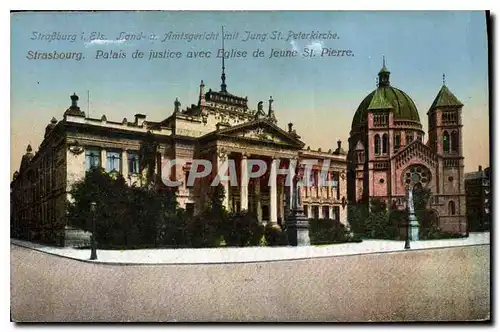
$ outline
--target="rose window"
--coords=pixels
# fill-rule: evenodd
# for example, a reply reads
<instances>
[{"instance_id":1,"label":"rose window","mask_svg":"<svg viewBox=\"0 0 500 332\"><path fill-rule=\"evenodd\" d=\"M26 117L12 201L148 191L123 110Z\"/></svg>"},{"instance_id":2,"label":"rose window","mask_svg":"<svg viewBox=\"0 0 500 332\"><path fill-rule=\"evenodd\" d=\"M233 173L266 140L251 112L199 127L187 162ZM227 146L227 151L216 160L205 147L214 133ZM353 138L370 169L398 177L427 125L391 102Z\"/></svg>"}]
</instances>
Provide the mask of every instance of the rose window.
<instances>
[{"instance_id":1,"label":"rose window","mask_svg":"<svg viewBox=\"0 0 500 332\"><path fill-rule=\"evenodd\" d=\"M430 173L426 167L422 166L414 165L416 166L410 166L403 174L403 180L405 185L413 187L417 186L424 187L429 183L430 179Z\"/></svg>"}]
</instances>

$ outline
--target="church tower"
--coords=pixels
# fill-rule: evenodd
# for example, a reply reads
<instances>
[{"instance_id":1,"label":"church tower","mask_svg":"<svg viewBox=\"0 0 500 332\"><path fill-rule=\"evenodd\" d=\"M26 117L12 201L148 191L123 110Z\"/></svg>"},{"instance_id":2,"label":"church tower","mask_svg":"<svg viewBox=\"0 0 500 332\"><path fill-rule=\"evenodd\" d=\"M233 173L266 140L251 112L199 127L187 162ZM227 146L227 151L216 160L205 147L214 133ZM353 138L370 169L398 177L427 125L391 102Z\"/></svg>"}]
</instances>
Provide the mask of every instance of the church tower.
<instances>
[{"instance_id":1,"label":"church tower","mask_svg":"<svg viewBox=\"0 0 500 332\"><path fill-rule=\"evenodd\" d=\"M432 202L432 207L439 211L440 219L440 226L449 229L446 224L453 225L454 231L464 234L466 233L466 217L464 175L464 161L462 143L462 109L463 105L449 89L446 85L444 73L443 76L443 84L432 104L428 112L429 137L428 146L442 157L439 162L436 187L436 191Z\"/></svg>"}]
</instances>

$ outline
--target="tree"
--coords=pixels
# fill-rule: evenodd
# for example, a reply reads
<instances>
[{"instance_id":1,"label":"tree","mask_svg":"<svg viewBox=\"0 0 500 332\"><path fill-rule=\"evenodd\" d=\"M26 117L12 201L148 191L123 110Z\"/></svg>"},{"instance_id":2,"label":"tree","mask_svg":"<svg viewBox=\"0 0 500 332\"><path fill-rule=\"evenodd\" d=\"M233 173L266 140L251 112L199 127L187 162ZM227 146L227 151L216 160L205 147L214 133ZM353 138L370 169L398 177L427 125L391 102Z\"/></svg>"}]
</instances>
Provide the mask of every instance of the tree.
<instances>
[{"instance_id":1,"label":"tree","mask_svg":"<svg viewBox=\"0 0 500 332\"><path fill-rule=\"evenodd\" d=\"M209 189L207 203L199 215L190 218L186 226L186 234L189 246L198 247L212 247L220 245L220 242L223 237L222 225L227 223L228 214L226 209L223 204L225 196L225 190L223 185L219 184L218 186L211 186Z\"/></svg>"},{"instance_id":2,"label":"tree","mask_svg":"<svg viewBox=\"0 0 500 332\"><path fill-rule=\"evenodd\" d=\"M154 175L156 167L157 154L158 144L154 136L151 131L148 131L144 140L140 143L139 155L140 163L139 161L141 175L145 169L146 173L145 181L146 183L146 187L151 187L154 181Z\"/></svg>"},{"instance_id":3,"label":"tree","mask_svg":"<svg viewBox=\"0 0 500 332\"><path fill-rule=\"evenodd\" d=\"M353 233L360 236L364 236L366 229L366 225L365 224L368 217L369 213L368 205L360 202L360 203L353 205L348 205L348 217L350 226Z\"/></svg>"},{"instance_id":4,"label":"tree","mask_svg":"<svg viewBox=\"0 0 500 332\"><path fill-rule=\"evenodd\" d=\"M245 211L229 214L228 218L225 219L221 225L221 230L227 245L232 246L258 246L264 233L265 228L259 221L256 215Z\"/></svg>"},{"instance_id":5,"label":"tree","mask_svg":"<svg viewBox=\"0 0 500 332\"><path fill-rule=\"evenodd\" d=\"M154 190L128 186L122 176L118 175L114 178L100 168L96 168L87 172L85 178L74 184L70 192L73 200L68 209L68 218L71 224L77 227L92 232L92 216L90 212L90 202L96 202L95 218L96 222L96 238L100 247L113 247L130 248L142 246L149 246L154 247L158 244L159 232L166 219L166 215L172 214L176 204L175 192L165 195Z\"/></svg>"}]
</instances>

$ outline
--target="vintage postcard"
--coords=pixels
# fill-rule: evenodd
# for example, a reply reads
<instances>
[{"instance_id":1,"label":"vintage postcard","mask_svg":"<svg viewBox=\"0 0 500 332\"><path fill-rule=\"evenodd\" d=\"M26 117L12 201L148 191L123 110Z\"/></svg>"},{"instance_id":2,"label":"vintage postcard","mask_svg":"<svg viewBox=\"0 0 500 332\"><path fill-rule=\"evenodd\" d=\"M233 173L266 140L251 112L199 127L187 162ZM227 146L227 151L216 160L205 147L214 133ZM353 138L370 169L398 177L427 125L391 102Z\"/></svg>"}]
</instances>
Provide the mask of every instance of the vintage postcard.
<instances>
[{"instance_id":1,"label":"vintage postcard","mask_svg":"<svg viewBox=\"0 0 500 332\"><path fill-rule=\"evenodd\" d=\"M489 12L479 11L76 11L32 12L11 12L11 121L10 206L11 322L393 322L488 321L490 317L490 235L491 213L489 35Z\"/></svg>"}]
</instances>

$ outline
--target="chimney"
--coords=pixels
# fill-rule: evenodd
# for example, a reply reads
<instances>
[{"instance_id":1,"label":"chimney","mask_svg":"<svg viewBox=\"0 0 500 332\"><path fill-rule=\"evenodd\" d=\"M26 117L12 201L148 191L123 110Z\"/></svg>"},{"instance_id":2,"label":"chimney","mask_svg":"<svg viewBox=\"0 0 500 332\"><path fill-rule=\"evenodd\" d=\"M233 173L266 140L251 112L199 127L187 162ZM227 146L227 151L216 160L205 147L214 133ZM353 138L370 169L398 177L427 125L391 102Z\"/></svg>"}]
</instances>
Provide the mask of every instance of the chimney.
<instances>
[{"instance_id":1,"label":"chimney","mask_svg":"<svg viewBox=\"0 0 500 332\"><path fill-rule=\"evenodd\" d=\"M478 171L481 172L482 171L482 167L480 164L478 167Z\"/></svg>"},{"instance_id":2,"label":"chimney","mask_svg":"<svg viewBox=\"0 0 500 332\"><path fill-rule=\"evenodd\" d=\"M288 131L290 134L293 130L293 123L289 123L288 126Z\"/></svg>"},{"instance_id":3,"label":"chimney","mask_svg":"<svg viewBox=\"0 0 500 332\"><path fill-rule=\"evenodd\" d=\"M146 118L146 115L140 114L135 114L135 124L138 126L142 126Z\"/></svg>"}]
</instances>

